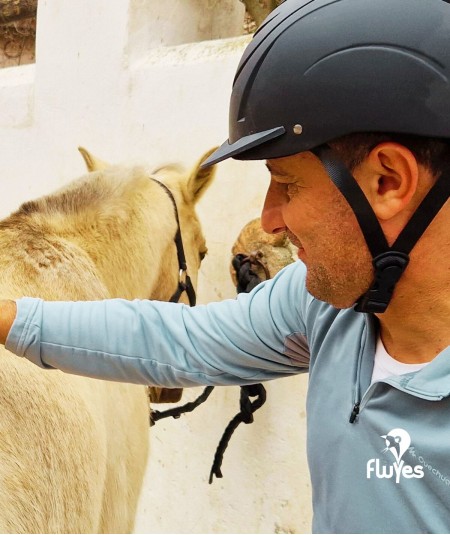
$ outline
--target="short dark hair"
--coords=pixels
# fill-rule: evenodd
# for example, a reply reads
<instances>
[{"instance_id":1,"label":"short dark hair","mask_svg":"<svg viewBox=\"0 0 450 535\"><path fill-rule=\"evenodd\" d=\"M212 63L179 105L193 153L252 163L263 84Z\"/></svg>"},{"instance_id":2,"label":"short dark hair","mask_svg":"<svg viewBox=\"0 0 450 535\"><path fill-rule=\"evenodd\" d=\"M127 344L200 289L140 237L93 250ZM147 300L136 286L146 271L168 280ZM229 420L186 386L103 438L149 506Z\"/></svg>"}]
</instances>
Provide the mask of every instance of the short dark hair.
<instances>
[{"instance_id":1,"label":"short dark hair","mask_svg":"<svg viewBox=\"0 0 450 535\"><path fill-rule=\"evenodd\" d=\"M419 163L429 169L435 178L438 178L446 169L450 169L450 140L441 138L430 138L405 134L389 133L377 133L365 132L346 135L332 141L330 144L351 171L365 159L368 155L378 144L389 141L398 143L409 149L414 155Z\"/></svg>"}]
</instances>

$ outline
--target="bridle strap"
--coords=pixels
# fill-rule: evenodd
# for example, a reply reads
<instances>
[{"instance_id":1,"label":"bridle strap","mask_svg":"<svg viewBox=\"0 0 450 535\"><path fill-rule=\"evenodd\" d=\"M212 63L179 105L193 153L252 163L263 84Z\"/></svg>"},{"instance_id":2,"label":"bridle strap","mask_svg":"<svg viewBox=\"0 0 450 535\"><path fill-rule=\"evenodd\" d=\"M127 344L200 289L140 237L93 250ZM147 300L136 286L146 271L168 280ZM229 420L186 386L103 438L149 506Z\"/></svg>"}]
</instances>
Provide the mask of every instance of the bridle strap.
<instances>
[{"instance_id":1,"label":"bridle strap","mask_svg":"<svg viewBox=\"0 0 450 535\"><path fill-rule=\"evenodd\" d=\"M183 244L177 206L173 194L167 186L153 177L150 177L153 181L161 186L167 194L173 204L177 226L177 230L175 235L174 240L176 246L178 263L179 267L178 285L176 290L169 301L172 302L178 302L184 291L187 294L190 306L195 306L196 302L196 294L191 280L187 272L187 264Z\"/></svg>"},{"instance_id":2,"label":"bridle strap","mask_svg":"<svg viewBox=\"0 0 450 535\"><path fill-rule=\"evenodd\" d=\"M196 302L196 296L191 279L186 273L184 282L181 277L182 276L180 271L180 275L177 289L169 301L172 302L178 302L183 292L187 294L190 306L195 306Z\"/></svg>"}]
</instances>

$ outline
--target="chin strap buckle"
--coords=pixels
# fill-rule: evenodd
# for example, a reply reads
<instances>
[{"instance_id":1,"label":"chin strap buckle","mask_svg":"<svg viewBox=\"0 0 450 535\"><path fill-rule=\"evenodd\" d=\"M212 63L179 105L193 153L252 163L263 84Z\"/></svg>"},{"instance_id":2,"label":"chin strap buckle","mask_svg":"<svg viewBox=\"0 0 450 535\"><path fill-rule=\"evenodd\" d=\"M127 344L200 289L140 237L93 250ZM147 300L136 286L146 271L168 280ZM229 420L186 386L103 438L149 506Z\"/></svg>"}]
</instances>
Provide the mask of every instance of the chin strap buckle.
<instances>
[{"instance_id":1,"label":"chin strap buckle","mask_svg":"<svg viewBox=\"0 0 450 535\"><path fill-rule=\"evenodd\" d=\"M407 254L395 251L389 251L376 256L373 260L373 264L375 271L375 278L374 282L367 292L359 299L354 308L355 311L369 313L383 313L386 309L391 299L396 284L405 270L409 262L409 257Z\"/></svg>"}]
</instances>

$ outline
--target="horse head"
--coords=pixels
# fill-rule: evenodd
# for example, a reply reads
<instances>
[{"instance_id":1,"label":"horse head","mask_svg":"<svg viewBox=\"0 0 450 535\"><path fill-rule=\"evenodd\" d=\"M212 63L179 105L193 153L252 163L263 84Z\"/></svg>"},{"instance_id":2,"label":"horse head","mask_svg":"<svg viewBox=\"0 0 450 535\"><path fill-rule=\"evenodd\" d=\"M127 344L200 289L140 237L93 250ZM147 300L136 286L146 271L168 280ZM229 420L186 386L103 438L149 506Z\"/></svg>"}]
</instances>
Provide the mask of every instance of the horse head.
<instances>
[{"instance_id":1,"label":"horse head","mask_svg":"<svg viewBox=\"0 0 450 535\"><path fill-rule=\"evenodd\" d=\"M211 183L215 173L215 168L201 169L201 163L216 149L212 149L201 157L190 173L185 174L176 166L170 165L159 168L149 175L142 170L136 171L138 177L143 177L136 190L139 194L139 202L135 203L141 210L141 219L151 219L145 223L141 222L127 237L130 242L139 242L139 247L136 243L129 249L141 251L138 270L135 257L133 266L124 266L133 276L136 286L130 280L130 286L135 294L143 291L143 297L167 301L176 296L176 301L189 302L189 292L180 291L180 282L185 284L187 278L195 294L199 266L206 253L207 249L199 220L195 208L197 203ZM177 402L181 399L182 389L172 389L149 387L148 392L151 403ZM124 171L116 170L81 147L80 150L89 172L122 174ZM188 271L182 274L182 268L179 264L180 246L186 261ZM122 259L127 261L131 258L127 251L122 251ZM175 239L178 229L181 233L181 241L177 243ZM107 269L102 269L107 280L111 279ZM114 278L107 285L112 287L118 284ZM105 256L95 255L105 265ZM136 276L137 270L142 276ZM111 275L117 273L115 268ZM109 290L114 293L114 287Z\"/></svg>"},{"instance_id":2,"label":"horse head","mask_svg":"<svg viewBox=\"0 0 450 535\"><path fill-rule=\"evenodd\" d=\"M170 301L178 285L180 273L177 247L175 239L179 224L187 266L187 272L195 288L201 261L207 251L201 227L195 208L198 201L209 186L214 176L214 168L203 170L199 167L211 151L202 156L190 173L185 173L176 166L168 165L149 173L143 168L136 167L131 169L107 164L84 149L80 148L92 180L97 183L97 189L102 190L101 183L112 184L120 191L119 202L114 201L114 194L110 195L97 214L97 219L104 221L104 234L113 237L115 247L105 246L105 252L98 251L95 255L96 261L112 296L131 298L147 298ZM182 293L179 301L188 302L186 294ZM90 239L86 245L93 246Z\"/></svg>"}]
</instances>

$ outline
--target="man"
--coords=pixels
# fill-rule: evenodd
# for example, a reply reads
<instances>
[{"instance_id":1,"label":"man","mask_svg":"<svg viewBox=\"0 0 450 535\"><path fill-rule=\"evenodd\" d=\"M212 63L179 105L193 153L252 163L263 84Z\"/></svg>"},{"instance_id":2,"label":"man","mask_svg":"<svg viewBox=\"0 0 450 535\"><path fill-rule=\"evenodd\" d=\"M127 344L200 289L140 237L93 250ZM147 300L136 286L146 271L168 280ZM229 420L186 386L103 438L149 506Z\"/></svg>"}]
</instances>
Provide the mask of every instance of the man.
<instances>
[{"instance_id":1,"label":"man","mask_svg":"<svg viewBox=\"0 0 450 535\"><path fill-rule=\"evenodd\" d=\"M314 532L448 532L450 525L450 423L450 255L449 251L450 129L450 5L443 0L288 0L274 11L249 45L238 68L231 99L229 139L205 164L228 158L265 159L272 177L263 211L263 225L268 232L286 231L299 249L300 260L238 299L191 308L167 303L116 300L92 303L45 303L34 298L2 303L0 338L7 348L43 367L112 380L168 386L247 384L306 371L310 373L308 400L308 455L313 488Z\"/></svg>"}]
</instances>

